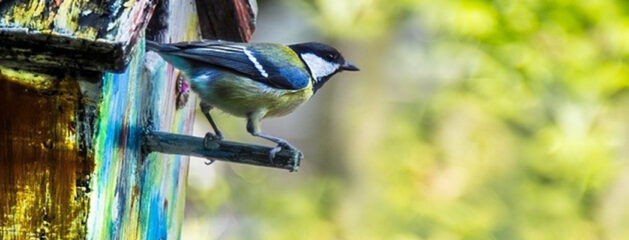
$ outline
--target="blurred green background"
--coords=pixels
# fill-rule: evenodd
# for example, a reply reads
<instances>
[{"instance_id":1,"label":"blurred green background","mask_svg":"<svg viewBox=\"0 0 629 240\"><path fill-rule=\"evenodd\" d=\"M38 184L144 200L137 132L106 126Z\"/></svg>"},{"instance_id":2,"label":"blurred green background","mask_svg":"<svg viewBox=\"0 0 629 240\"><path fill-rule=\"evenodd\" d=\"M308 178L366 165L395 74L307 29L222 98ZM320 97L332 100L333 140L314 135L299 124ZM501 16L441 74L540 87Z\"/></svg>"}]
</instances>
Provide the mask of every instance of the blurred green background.
<instances>
[{"instance_id":1,"label":"blurred green background","mask_svg":"<svg viewBox=\"0 0 629 240\"><path fill-rule=\"evenodd\" d=\"M392 239L396 240L435 239L629 239L629 0L524 0L520 1L426 0L297 0L259 1L259 18L254 40L287 43L317 40L336 46L363 70L338 74L304 106L290 116L264 121L263 131L287 139L305 152L306 157L298 173L217 162L208 168L200 158L191 161L182 239ZM230 140L264 143L247 136L244 120L218 113L217 120ZM196 135L201 136L210 128L200 114L196 121Z\"/></svg>"}]
</instances>

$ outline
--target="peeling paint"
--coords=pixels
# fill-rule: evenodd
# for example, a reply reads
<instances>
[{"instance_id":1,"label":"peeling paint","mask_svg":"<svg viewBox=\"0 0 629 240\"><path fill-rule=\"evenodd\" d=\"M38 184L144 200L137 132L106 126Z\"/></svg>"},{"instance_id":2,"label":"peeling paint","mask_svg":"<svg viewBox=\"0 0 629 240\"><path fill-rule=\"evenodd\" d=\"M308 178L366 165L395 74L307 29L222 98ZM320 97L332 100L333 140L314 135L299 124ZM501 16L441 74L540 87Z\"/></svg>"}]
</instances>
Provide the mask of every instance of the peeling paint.
<instances>
[{"instance_id":1,"label":"peeling paint","mask_svg":"<svg viewBox=\"0 0 629 240\"><path fill-rule=\"evenodd\" d=\"M101 1L81 0L37 0L21 1L17 0L4 2L0 6L0 39L4 40L0 48L0 60L21 61L46 66L95 70L122 70L132 54L138 38L149 20L157 0L105 0ZM44 51L35 51L22 55L14 54L24 48L25 42L30 46L38 46ZM95 53L107 55L96 59L88 53ZM63 58L66 54L74 58ZM87 45L85 40L90 41ZM100 64L93 63L105 62Z\"/></svg>"},{"instance_id":2,"label":"peeling paint","mask_svg":"<svg viewBox=\"0 0 629 240\"><path fill-rule=\"evenodd\" d=\"M45 74L10 68L0 65L0 79L3 79L17 83L26 87L41 91L41 90L45 90L50 89L53 85L58 79L53 76Z\"/></svg>"},{"instance_id":3,"label":"peeling paint","mask_svg":"<svg viewBox=\"0 0 629 240\"><path fill-rule=\"evenodd\" d=\"M100 9L104 5L88 0L73 0L57 1L43 0L33 0L31 1L23 1L7 2L8 6L3 6L6 10L0 10L0 27L22 27L37 31L49 31L53 34L64 35L87 39L96 39L101 38L109 40L114 40L118 38L127 40L129 36L119 34L128 34L128 31L118 31L119 28L132 28L127 30L136 30L127 23L139 17L146 20L146 16L145 6L151 9L155 2L151 0L111 0L107 1L109 6L107 10ZM105 24L97 25L79 20L83 17L91 14L97 17ZM107 28L104 32L101 28Z\"/></svg>"},{"instance_id":4,"label":"peeling paint","mask_svg":"<svg viewBox=\"0 0 629 240\"><path fill-rule=\"evenodd\" d=\"M175 70L157 56L152 56L150 72L145 67L145 52L141 34L155 2L149 0L58 0L0 1L0 38L4 42L0 47L0 61L22 67L62 66L83 67L91 63L90 69L102 70L102 62L92 63L102 58L110 57L117 61L111 65L120 66L126 55L130 61L128 68L122 73L106 73L97 77L80 70L75 78L67 75L75 70L54 74L38 74L9 67L0 67L0 91L0 108L11 115L0 116L0 126L12 126L0 129L0 188L0 239L178 239L182 223L188 165L188 157L158 154L142 155L140 134L147 127L156 130L190 134L196 105L194 97L177 109L175 92L176 82ZM177 41L198 39L198 29L193 1L185 0L185 4L171 4L167 36ZM80 81L97 78L102 81ZM63 61L67 65L53 65ZM136 45L139 51L132 51Z\"/></svg>"},{"instance_id":5,"label":"peeling paint","mask_svg":"<svg viewBox=\"0 0 629 240\"><path fill-rule=\"evenodd\" d=\"M188 157L152 154L147 156L142 155L140 137L144 126L148 123L151 128L174 132L190 133L195 104L188 105L179 110L175 110L175 70L162 61L153 59L150 72L145 67L144 43L140 43L141 47L124 74L106 74L103 79L100 113L102 117L98 125L98 134L95 140L95 170L93 176L90 215L87 223L89 239L118 239L130 236L140 239L178 239L183 215L184 187L178 183L187 181ZM164 207L163 202L173 203Z\"/></svg>"},{"instance_id":6,"label":"peeling paint","mask_svg":"<svg viewBox=\"0 0 629 240\"><path fill-rule=\"evenodd\" d=\"M0 79L0 107L4 112L0 116L0 158L0 225L0 239L75 239L85 237L87 229L84 224L87 219L89 200L88 194L90 190L86 188L92 168L92 156L78 146L82 136L75 130L77 110L81 108L81 100L76 79L66 78L57 80L47 79L45 75L34 77L36 73L8 73L3 69ZM29 77L39 79L37 83L24 84ZM49 86L43 86L42 82L55 83ZM13 75L22 80L9 79Z\"/></svg>"}]
</instances>

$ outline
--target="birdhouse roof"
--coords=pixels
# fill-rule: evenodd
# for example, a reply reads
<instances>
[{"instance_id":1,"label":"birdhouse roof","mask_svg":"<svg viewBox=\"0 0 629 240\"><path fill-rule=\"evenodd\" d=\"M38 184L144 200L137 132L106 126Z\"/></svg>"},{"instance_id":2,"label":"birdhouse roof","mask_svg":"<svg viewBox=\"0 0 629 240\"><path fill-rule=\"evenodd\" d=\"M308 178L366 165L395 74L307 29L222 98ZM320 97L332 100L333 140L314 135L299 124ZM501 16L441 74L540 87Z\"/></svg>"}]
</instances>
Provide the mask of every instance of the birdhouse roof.
<instances>
[{"instance_id":1,"label":"birdhouse roof","mask_svg":"<svg viewBox=\"0 0 629 240\"><path fill-rule=\"evenodd\" d=\"M104 0L100 1L80 0L35 0L19 1L7 0L0 3L0 62L12 65L61 68L72 68L102 71L118 71L123 70L139 38L147 24L154 8L157 0Z\"/></svg>"},{"instance_id":2,"label":"birdhouse roof","mask_svg":"<svg viewBox=\"0 0 629 240\"><path fill-rule=\"evenodd\" d=\"M64 68L98 71L110 71L119 72L124 70L136 47L138 41L149 22L158 0L0 0L0 65L23 68ZM249 41L253 32L257 7L256 0L196 0L200 31L204 39L218 38L235 41ZM173 2L168 4L178 4Z\"/></svg>"}]
</instances>

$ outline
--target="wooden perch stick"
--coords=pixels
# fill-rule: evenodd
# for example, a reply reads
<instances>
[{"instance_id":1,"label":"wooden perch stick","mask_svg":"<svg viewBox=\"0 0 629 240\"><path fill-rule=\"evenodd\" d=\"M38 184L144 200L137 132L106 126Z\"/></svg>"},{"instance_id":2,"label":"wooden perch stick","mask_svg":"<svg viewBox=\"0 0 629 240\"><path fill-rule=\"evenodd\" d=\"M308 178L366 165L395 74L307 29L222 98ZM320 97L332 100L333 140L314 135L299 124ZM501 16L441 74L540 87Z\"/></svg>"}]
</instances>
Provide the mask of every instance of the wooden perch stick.
<instances>
[{"instance_id":1,"label":"wooden perch stick","mask_svg":"<svg viewBox=\"0 0 629 240\"><path fill-rule=\"evenodd\" d=\"M276 154L275 159L269 159L269 153L272 148L264 146L225 141L218 141L212 142L208 148L204 147L204 139L199 137L161 132L149 132L144 135L144 149L149 152L158 152L170 154L187 155L207 158L224 161L285 169L292 171L297 171L303 156L301 152L284 149Z\"/></svg>"}]
</instances>

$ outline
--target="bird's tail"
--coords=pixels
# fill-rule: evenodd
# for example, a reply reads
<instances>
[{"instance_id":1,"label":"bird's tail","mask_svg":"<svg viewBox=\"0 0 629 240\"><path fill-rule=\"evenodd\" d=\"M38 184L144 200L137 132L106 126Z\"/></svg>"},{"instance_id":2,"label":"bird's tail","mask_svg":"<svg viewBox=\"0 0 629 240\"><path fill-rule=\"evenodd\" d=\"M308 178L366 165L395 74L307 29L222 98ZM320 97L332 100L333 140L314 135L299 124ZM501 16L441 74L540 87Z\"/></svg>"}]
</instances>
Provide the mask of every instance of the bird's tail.
<instances>
[{"instance_id":1,"label":"bird's tail","mask_svg":"<svg viewBox=\"0 0 629 240\"><path fill-rule=\"evenodd\" d=\"M177 48L173 46L167 44L159 43L154 41L148 40L146 40L146 49L151 51L158 52L166 52L174 50L177 50Z\"/></svg>"}]
</instances>

